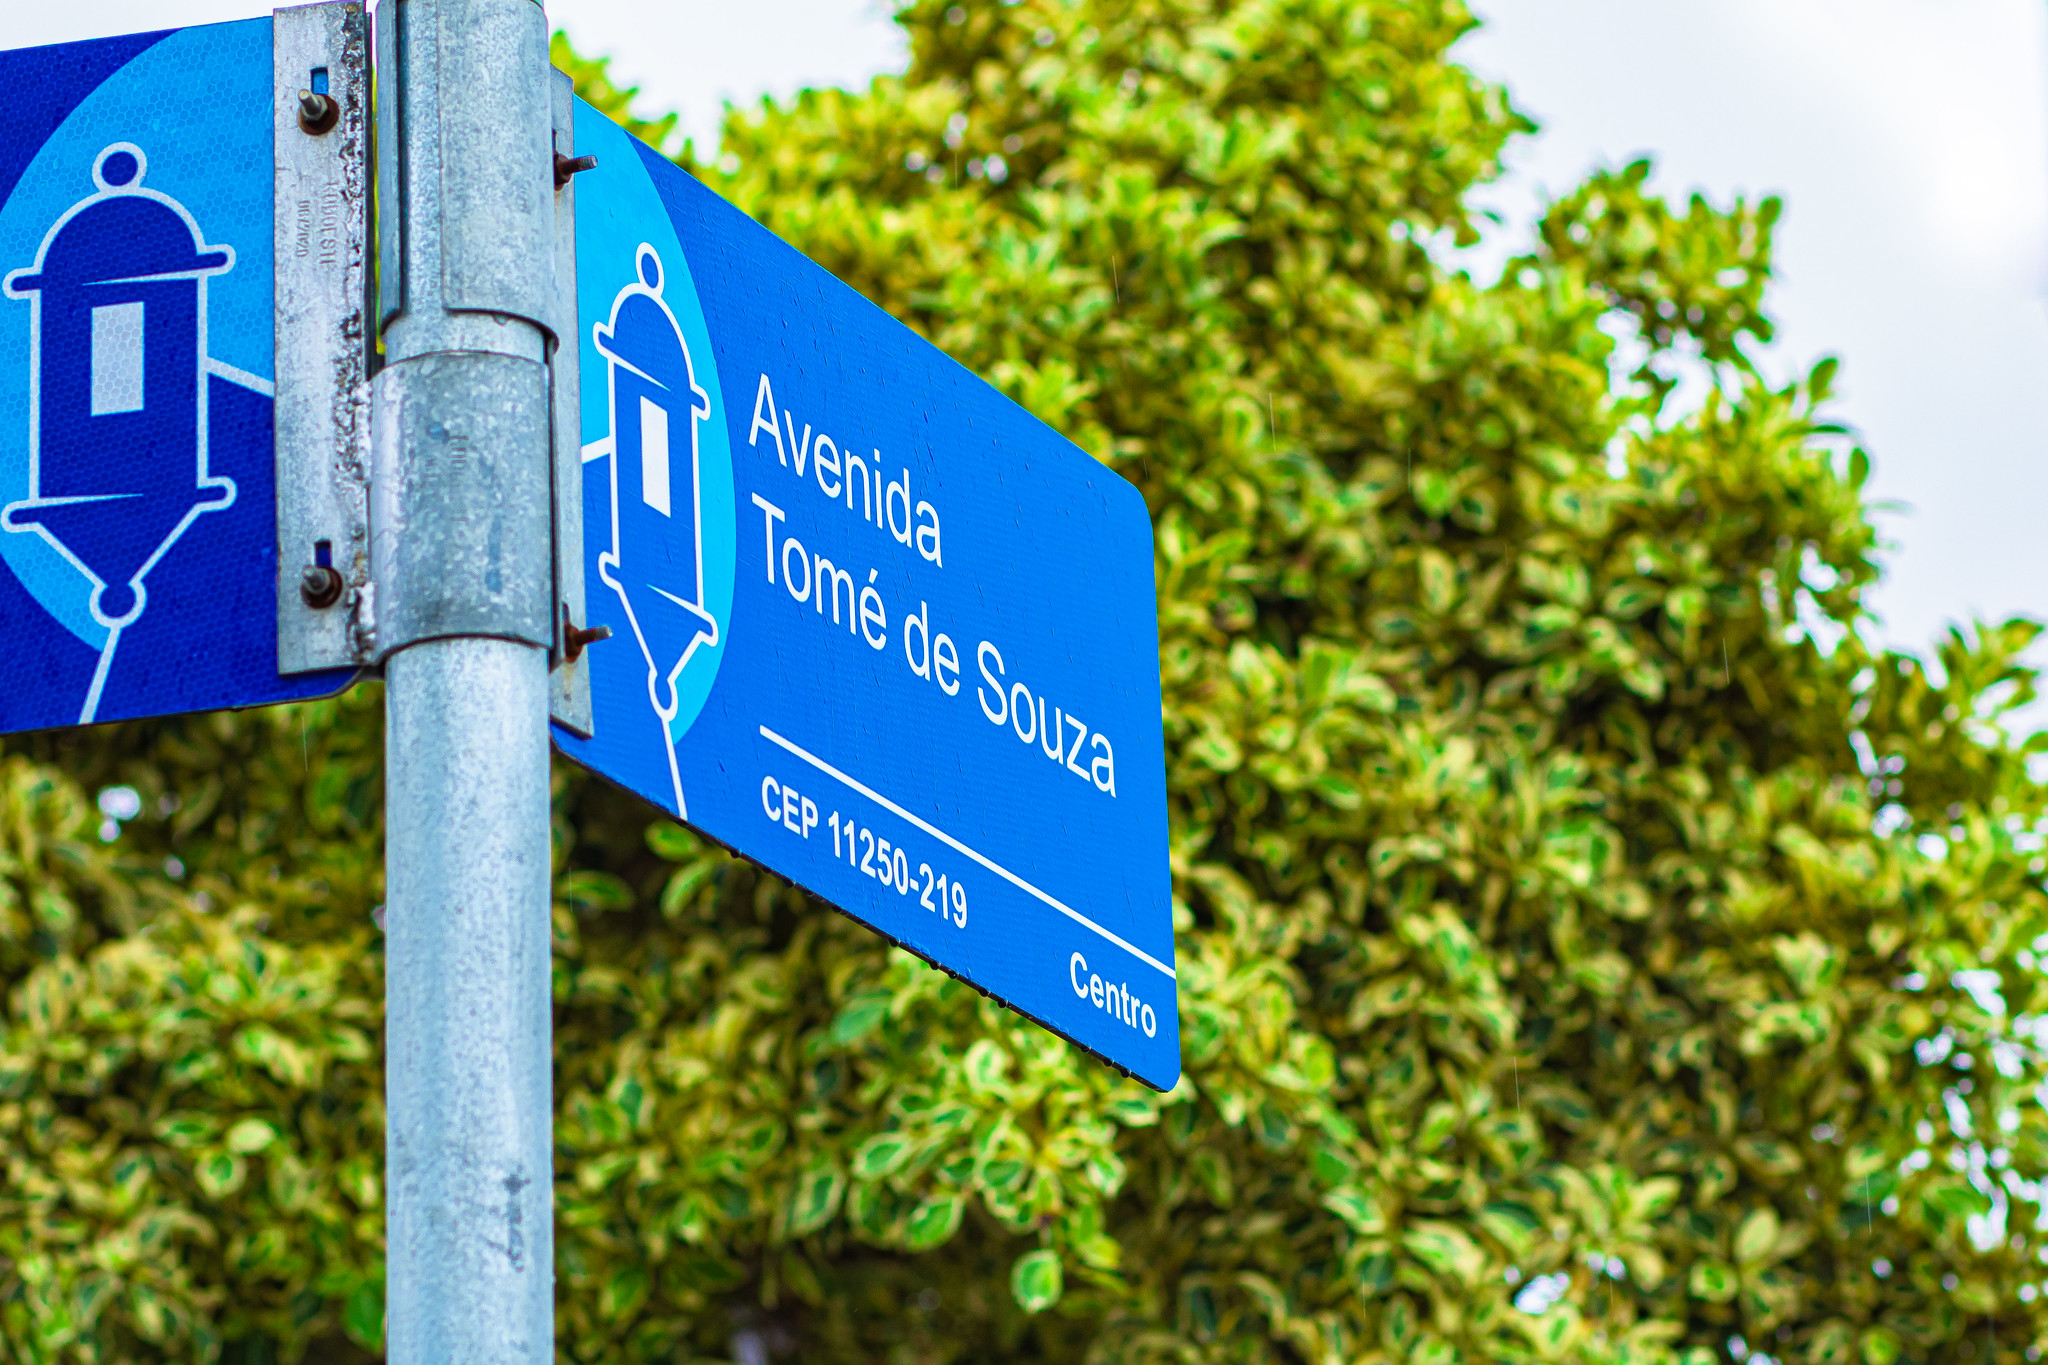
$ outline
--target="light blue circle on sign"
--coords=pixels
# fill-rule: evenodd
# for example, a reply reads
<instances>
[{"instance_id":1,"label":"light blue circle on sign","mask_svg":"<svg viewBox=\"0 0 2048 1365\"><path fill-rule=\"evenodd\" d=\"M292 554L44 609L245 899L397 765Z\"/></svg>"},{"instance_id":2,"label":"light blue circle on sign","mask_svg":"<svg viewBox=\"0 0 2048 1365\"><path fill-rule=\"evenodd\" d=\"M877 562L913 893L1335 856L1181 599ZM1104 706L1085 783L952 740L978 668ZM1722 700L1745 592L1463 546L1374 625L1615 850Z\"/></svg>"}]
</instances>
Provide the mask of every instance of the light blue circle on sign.
<instances>
[{"instance_id":1,"label":"light blue circle on sign","mask_svg":"<svg viewBox=\"0 0 2048 1365\"><path fill-rule=\"evenodd\" d=\"M581 436L585 461L612 460L612 507L585 506L586 557L596 558L620 536L618 577L629 583L640 583L650 547L633 544L636 508L657 501L641 484L641 471L619 460L613 443L630 435L637 442L646 439L632 410L618 414L631 433L615 432L612 366L632 360L608 358L609 328L627 300L658 295L680 333L700 396L679 385L676 415L662 414L662 449L672 454L674 475L660 484L660 522L643 517L636 525L668 530L666 551L679 551L687 537L687 504L694 492L699 571L672 566L673 579L653 582L655 593L674 602L696 589L695 604L716 624L716 640L701 639L689 650L674 684L674 715L666 721L671 744L682 737L702 712L726 650L736 570L736 510L728 421L704 316L680 241L629 133L584 111L577 128L577 151L595 153L609 192L579 200L576 233L579 315ZM591 655L593 669L631 668L661 674L664 664L642 657L630 638ZM601 614L597 598L614 591L594 575L585 582L593 619ZM643 270L642 250L650 248L659 268ZM696 478L687 477L693 438ZM658 677L653 692L665 698L665 687ZM691 408L698 395L709 408Z\"/></svg>"},{"instance_id":2,"label":"light blue circle on sign","mask_svg":"<svg viewBox=\"0 0 2048 1365\"><path fill-rule=\"evenodd\" d=\"M84 99L36 153L0 212L0 275L33 268L47 233L72 207L95 193L94 166L112 143L132 143L147 156L146 187L180 203L208 241L233 247L233 267L206 280L205 350L211 360L267 387L273 376L271 25L268 18L182 29L141 52ZM26 299L0 300L0 506L29 497L31 305ZM29 593L72 634L95 651L105 648L109 630L91 614L93 582L39 534L0 531L0 557Z\"/></svg>"}]
</instances>

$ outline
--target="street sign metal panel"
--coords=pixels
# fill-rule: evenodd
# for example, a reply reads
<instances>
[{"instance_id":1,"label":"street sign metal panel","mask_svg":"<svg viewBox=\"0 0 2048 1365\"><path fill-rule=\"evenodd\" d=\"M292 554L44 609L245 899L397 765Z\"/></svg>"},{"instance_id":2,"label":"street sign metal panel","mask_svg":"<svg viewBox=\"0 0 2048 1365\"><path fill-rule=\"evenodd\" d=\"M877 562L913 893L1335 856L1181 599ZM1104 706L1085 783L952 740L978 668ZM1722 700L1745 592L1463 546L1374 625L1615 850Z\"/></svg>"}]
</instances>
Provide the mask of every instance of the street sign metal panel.
<instances>
[{"instance_id":1,"label":"street sign metal panel","mask_svg":"<svg viewBox=\"0 0 2048 1365\"><path fill-rule=\"evenodd\" d=\"M599 163L575 181L588 623L613 635L588 647L595 736L555 732L563 751L1153 1086L1171 1089L1180 1074L1151 526L1135 488L584 104L575 117L575 150Z\"/></svg>"},{"instance_id":2,"label":"street sign metal panel","mask_svg":"<svg viewBox=\"0 0 2048 1365\"><path fill-rule=\"evenodd\" d=\"M276 553L273 458L272 25L269 18L0 53L0 730L8 731L281 701L329 693L352 676L347 671L280 680L277 670Z\"/></svg>"}]
</instances>

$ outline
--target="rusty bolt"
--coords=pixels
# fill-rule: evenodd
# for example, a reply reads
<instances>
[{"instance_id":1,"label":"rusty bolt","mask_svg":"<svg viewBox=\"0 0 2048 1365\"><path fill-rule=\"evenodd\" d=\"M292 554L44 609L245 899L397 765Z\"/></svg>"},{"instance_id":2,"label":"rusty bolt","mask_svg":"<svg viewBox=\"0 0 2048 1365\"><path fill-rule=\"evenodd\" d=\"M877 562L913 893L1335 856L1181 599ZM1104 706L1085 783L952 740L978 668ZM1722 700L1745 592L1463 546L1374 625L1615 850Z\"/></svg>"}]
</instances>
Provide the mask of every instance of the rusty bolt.
<instances>
[{"instance_id":1,"label":"rusty bolt","mask_svg":"<svg viewBox=\"0 0 2048 1365\"><path fill-rule=\"evenodd\" d=\"M307 134L322 135L335 127L339 116L339 105L329 94L300 89L297 98L297 115L300 126Z\"/></svg>"},{"instance_id":2,"label":"rusty bolt","mask_svg":"<svg viewBox=\"0 0 2048 1365\"><path fill-rule=\"evenodd\" d=\"M307 565L302 572L300 587L301 596L308 606L317 609L324 609L333 605L341 598L345 585L342 575L330 565Z\"/></svg>"},{"instance_id":3,"label":"rusty bolt","mask_svg":"<svg viewBox=\"0 0 2048 1365\"><path fill-rule=\"evenodd\" d=\"M562 606L562 620L564 653L567 661L572 663L579 658L584 648L590 644L611 638L612 632L610 626L600 625L586 628L576 626L571 617L567 603Z\"/></svg>"},{"instance_id":4,"label":"rusty bolt","mask_svg":"<svg viewBox=\"0 0 2048 1365\"><path fill-rule=\"evenodd\" d=\"M586 155L572 158L557 152L554 156L554 171L555 185L558 190L566 186L575 174L596 168L597 158L593 155Z\"/></svg>"}]
</instances>

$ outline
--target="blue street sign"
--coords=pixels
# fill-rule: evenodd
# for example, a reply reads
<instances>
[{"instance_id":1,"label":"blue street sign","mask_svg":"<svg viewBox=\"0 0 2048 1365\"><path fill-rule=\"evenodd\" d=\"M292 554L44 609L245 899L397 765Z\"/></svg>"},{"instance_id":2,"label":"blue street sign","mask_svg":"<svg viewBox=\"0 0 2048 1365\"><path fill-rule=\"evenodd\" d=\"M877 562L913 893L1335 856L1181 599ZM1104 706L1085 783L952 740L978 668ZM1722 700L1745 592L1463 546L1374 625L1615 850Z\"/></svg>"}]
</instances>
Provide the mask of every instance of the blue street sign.
<instances>
[{"instance_id":1,"label":"blue street sign","mask_svg":"<svg viewBox=\"0 0 2048 1365\"><path fill-rule=\"evenodd\" d=\"M0 732L298 699L333 692L350 672L278 677L272 422L272 21L264 19L0 53Z\"/></svg>"},{"instance_id":2,"label":"blue street sign","mask_svg":"<svg viewBox=\"0 0 2048 1365\"><path fill-rule=\"evenodd\" d=\"M595 738L556 731L568 754L1153 1086L1171 1089L1180 1073L1151 526L1136 489L593 110L578 104L574 149L599 161L575 181L588 617L614 636L589 648Z\"/></svg>"}]
</instances>

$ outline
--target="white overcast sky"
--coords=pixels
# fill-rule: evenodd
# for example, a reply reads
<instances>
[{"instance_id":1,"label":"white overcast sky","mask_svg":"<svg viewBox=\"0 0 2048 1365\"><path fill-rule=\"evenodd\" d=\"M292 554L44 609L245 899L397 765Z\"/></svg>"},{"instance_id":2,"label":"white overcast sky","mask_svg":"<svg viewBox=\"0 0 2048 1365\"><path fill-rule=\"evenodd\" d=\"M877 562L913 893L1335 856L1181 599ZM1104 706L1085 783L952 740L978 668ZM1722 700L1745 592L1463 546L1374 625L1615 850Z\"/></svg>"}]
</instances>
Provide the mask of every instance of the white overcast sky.
<instances>
[{"instance_id":1,"label":"white overcast sky","mask_svg":"<svg viewBox=\"0 0 2048 1365\"><path fill-rule=\"evenodd\" d=\"M2039 0L1720 0L1696 5L1619 0L1477 0L1488 26L1461 43L1459 55L1482 73L1503 81L1544 130L1515 149L1510 180L1488 196L1523 234L1541 193L1563 193L1592 165L1655 155L1658 188L1673 194L1779 193L1787 202L1777 235L1779 279L1769 302L1781 326L1764 368L1784 379L1828 353L1842 358L1837 414L1854 427L1873 459L1872 494L1906 505L1879 523L1897 548L1873 602L1885 641L1923 650L1949 622L2048 614L2048 311L2048 7Z\"/></svg>"},{"instance_id":2,"label":"white overcast sky","mask_svg":"<svg viewBox=\"0 0 2048 1365\"><path fill-rule=\"evenodd\" d=\"M1484 197L1506 220L1500 251L1523 240L1541 195L1565 192L1592 166L1654 154L1663 191L1784 195L1774 308L1782 328L1765 364L1782 378L1831 353L1843 359L1838 415L1854 427L1874 459L1873 494L1905 505L1882 522L1897 551L1874 602L1885 641L1923 650L1948 622L2048 613L2048 343L2048 7L2042 0L1717 0L1696 5L1625 0L1475 0L1488 24L1457 49L1474 68L1504 83L1544 130L1517 145L1508 181ZM617 76L642 86L645 111L682 110L686 132L711 139L723 101L788 94L807 85L856 84L902 65L906 51L880 0L751 0L743 5L650 0L558 0L548 12L588 52L612 55ZM0 41L25 46L262 13L237 0L88 0L68 5L13 5Z\"/></svg>"}]
</instances>

